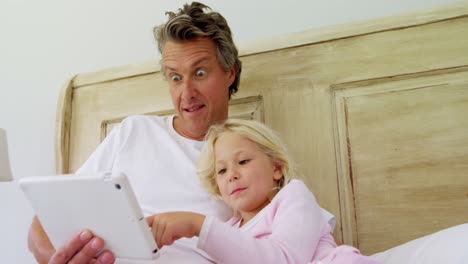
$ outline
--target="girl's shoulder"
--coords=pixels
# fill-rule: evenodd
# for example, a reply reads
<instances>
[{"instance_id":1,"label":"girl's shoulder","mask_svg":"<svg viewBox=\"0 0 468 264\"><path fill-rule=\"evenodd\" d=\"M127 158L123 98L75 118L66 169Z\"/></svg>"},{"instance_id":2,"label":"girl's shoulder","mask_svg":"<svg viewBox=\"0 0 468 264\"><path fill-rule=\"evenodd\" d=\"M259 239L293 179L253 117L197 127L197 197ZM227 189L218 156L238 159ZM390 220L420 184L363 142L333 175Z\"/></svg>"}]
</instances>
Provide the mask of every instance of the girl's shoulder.
<instances>
[{"instance_id":1,"label":"girl's shoulder","mask_svg":"<svg viewBox=\"0 0 468 264\"><path fill-rule=\"evenodd\" d=\"M276 195L272 201L272 203L281 203L286 201L291 202L298 202L300 203L304 201L310 201L317 202L313 194L302 180L293 179L280 190Z\"/></svg>"},{"instance_id":2,"label":"girl's shoulder","mask_svg":"<svg viewBox=\"0 0 468 264\"><path fill-rule=\"evenodd\" d=\"M279 194L282 192L291 193L289 192L301 194L307 193L310 193L311 195L311 192L304 182L302 180L296 179L292 179L291 181L282 188L278 194Z\"/></svg>"}]
</instances>

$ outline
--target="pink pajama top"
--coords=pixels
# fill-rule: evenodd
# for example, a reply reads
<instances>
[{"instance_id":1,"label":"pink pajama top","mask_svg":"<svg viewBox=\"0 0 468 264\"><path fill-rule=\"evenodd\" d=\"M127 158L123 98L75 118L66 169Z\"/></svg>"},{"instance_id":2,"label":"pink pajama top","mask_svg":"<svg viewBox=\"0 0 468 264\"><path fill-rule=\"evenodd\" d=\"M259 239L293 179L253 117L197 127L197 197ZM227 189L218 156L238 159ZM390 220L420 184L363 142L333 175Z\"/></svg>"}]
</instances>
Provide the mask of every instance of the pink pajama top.
<instances>
[{"instance_id":1,"label":"pink pajama top","mask_svg":"<svg viewBox=\"0 0 468 264\"><path fill-rule=\"evenodd\" d=\"M309 263L377 263L368 257L360 255L358 250L352 247L346 246L337 247L331 233L331 228L314 196L301 180L293 180L280 190L269 205L264 208L253 218L243 226L239 228L241 218L237 217L232 218L225 223L214 217L206 217L198 241L198 248L203 250L217 263L298 263L302 264Z\"/></svg>"}]
</instances>

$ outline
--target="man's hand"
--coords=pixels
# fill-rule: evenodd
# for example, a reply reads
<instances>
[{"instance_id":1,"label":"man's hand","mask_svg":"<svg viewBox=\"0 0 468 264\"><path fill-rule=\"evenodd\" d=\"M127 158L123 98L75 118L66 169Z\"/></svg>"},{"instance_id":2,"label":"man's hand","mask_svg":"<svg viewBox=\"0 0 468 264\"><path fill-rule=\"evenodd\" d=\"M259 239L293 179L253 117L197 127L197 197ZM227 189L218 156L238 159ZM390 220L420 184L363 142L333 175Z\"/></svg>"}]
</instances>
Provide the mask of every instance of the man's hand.
<instances>
[{"instance_id":1,"label":"man's hand","mask_svg":"<svg viewBox=\"0 0 468 264\"><path fill-rule=\"evenodd\" d=\"M146 218L148 224L151 228L153 235L157 244L159 248L161 248L166 245L171 245L176 240L183 237L188 237L199 236L200 231L206 216L200 214L188 212L170 212L168 213L163 213L151 216Z\"/></svg>"},{"instance_id":2,"label":"man's hand","mask_svg":"<svg viewBox=\"0 0 468 264\"><path fill-rule=\"evenodd\" d=\"M40 263L58 264L71 263L82 264L95 263L113 263L115 259L112 253L108 251L104 251L95 259L96 254L104 248L104 241L100 238L93 235L90 230L85 230L75 235L56 252L53 247L44 230L36 217L34 217L28 237L28 242L29 248L33 253L36 259Z\"/></svg>"}]
</instances>

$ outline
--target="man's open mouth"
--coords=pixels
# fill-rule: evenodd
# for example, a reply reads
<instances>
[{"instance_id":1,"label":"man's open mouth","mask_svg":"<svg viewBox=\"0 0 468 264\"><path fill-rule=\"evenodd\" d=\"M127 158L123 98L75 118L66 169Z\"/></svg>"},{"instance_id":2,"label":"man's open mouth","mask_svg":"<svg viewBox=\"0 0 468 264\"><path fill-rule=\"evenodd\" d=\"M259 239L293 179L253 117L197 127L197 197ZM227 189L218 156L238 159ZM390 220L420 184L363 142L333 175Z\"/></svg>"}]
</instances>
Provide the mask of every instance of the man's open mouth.
<instances>
[{"instance_id":1,"label":"man's open mouth","mask_svg":"<svg viewBox=\"0 0 468 264\"><path fill-rule=\"evenodd\" d=\"M203 105L196 105L198 106L193 106L188 108L184 108L184 111L189 112L195 112L203 108L205 106Z\"/></svg>"}]
</instances>

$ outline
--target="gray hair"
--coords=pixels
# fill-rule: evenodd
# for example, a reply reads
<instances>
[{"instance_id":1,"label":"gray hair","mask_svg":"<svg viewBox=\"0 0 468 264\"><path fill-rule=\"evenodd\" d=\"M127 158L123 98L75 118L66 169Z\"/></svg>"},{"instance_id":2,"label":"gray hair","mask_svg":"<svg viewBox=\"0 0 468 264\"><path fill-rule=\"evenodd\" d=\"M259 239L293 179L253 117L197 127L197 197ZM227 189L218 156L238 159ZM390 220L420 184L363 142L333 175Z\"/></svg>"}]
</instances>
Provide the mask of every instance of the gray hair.
<instances>
[{"instance_id":1,"label":"gray hair","mask_svg":"<svg viewBox=\"0 0 468 264\"><path fill-rule=\"evenodd\" d=\"M158 51L162 54L164 46L168 41L187 41L199 38L207 37L214 41L217 48L217 58L219 63L226 73L234 66L235 70L235 79L229 88L229 98L238 91L242 66L238 56L238 51L233 41L231 31L225 18L220 13L211 11L211 8L201 3L193 2L190 4L186 4L180 9L178 13L170 12L165 13L170 17L166 23L156 27L153 30L155 38L158 43Z\"/></svg>"}]
</instances>

